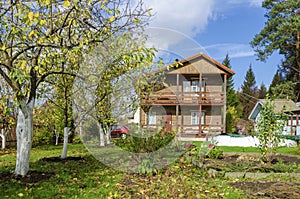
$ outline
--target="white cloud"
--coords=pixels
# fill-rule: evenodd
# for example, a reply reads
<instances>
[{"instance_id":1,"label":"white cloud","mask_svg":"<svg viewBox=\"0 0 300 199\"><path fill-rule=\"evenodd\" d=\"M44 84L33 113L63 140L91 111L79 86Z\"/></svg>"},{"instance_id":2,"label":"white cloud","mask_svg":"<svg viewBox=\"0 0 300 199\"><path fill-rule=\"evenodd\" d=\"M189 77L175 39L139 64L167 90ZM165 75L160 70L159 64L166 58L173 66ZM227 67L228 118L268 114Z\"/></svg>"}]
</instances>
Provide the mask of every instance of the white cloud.
<instances>
[{"instance_id":1,"label":"white cloud","mask_svg":"<svg viewBox=\"0 0 300 199\"><path fill-rule=\"evenodd\" d=\"M202 33L208 25L209 21L216 20L220 17L224 16L237 6L244 6L257 7L261 6L262 0L174 0L152 0L150 1L146 1L147 7L153 8L153 12L154 16L150 22L150 28L146 32L150 37L148 42L160 50L167 51L183 56L190 55L196 52L204 51L209 48L204 48L196 41L193 39L198 35ZM228 52L232 58L252 56L255 54L249 45L239 44L217 44L213 50L211 45L208 51L211 55L223 56Z\"/></svg>"},{"instance_id":2,"label":"white cloud","mask_svg":"<svg viewBox=\"0 0 300 199\"><path fill-rule=\"evenodd\" d=\"M204 30L208 22L209 18L211 18L213 14L214 0L180 0L152 0L148 2L149 7L153 8L153 11L155 14L153 21L149 25L158 27L174 29L190 36L194 36Z\"/></svg>"},{"instance_id":3,"label":"white cloud","mask_svg":"<svg viewBox=\"0 0 300 199\"><path fill-rule=\"evenodd\" d=\"M238 5L244 4L245 5L249 5L253 7L261 7L262 3L263 0L228 0L226 1L222 0L218 0L220 4L222 1L223 5L224 3L227 4L225 3L229 4Z\"/></svg>"},{"instance_id":4,"label":"white cloud","mask_svg":"<svg viewBox=\"0 0 300 199\"><path fill-rule=\"evenodd\" d=\"M147 7L153 8L153 12L154 16L150 23L150 27L155 27L156 29L155 34L149 33L152 38L153 36L154 45L159 48L167 49L171 46L179 43L188 38L192 38L203 31L204 31L208 23L209 19L213 18L213 12L214 4L215 0L175 0L152 0L147 2ZM156 31L161 28L162 29L167 29L170 31L162 31L160 34ZM173 30L174 33L169 35L164 35L171 32Z\"/></svg>"},{"instance_id":5,"label":"white cloud","mask_svg":"<svg viewBox=\"0 0 300 199\"><path fill-rule=\"evenodd\" d=\"M224 59L226 54L228 53L229 57L232 58L253 57L255 53L252 48L248 45L242 44L224 43L222 44L216 44L208 46L205 46L204 48L217 59Z\"/></svg>"}]
</instances>

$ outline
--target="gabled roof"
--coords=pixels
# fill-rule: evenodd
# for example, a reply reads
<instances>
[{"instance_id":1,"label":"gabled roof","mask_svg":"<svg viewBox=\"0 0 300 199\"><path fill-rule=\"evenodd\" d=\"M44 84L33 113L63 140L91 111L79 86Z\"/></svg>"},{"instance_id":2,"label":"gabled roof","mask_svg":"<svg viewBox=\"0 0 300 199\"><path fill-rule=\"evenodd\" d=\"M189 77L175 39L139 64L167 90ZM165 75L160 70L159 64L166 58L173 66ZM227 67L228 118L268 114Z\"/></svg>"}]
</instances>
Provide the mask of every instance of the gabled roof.
<instances>
[{"instance_id":1,"label":"gabled roof","mask_svg":"<svg viewBox=\"0 0 300 199\"><path fill-rule=\"evenodd\" d=\"M198 60L203 59L204 59L215 65L217 68L223 71L230 76L234 75L234 71L228 67L227 67L221 63L212 58L206 54L202 52L201 52L199 53L198 53L189 57L183 59L179 61L177 61L178 65L179 66L175 68L173 65L175 64L168 65L162 68L161 70L167 70L171 71L176 70L180 68L184 67L190 63L191 63Z\"/></svg>"},{"instance_id":2,"label":"gabled roof","mask_svg":"<svg viewBox=\"0 0 300 199\"><path fill-rule=\"evenodd\" d=\"M297 106L292 100L288 99L276 99L274 100L273 101L274 105L274 109L275 113L280 113L283 109L284 107L286 112L296 112L300 111L300 107ZM248 119L253 120L255 120L260 111L260 107L264 104L266 103L266 99L259 99L258 101L251 112L248 118Z\"/></svg>"}]
</instances>

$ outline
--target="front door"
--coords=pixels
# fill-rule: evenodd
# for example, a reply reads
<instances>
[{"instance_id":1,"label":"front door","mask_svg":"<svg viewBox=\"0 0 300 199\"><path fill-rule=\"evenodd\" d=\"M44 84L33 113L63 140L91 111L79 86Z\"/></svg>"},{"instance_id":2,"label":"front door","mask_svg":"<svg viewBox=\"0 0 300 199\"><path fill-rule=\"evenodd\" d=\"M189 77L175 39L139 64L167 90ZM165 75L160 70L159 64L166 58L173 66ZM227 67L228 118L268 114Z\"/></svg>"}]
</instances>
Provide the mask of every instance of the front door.
<instances>
[{"instance_id":1,"label":"front door","mask_svg":"<svg viewBox=\"0 0 300 199\"><path fill-rule=\"evenodd\" d=\"M172 115L171 114L167 114L166 116L165 114L165 124L166 132L170 132L172 129Z\"/></svg>"}]
</instances>

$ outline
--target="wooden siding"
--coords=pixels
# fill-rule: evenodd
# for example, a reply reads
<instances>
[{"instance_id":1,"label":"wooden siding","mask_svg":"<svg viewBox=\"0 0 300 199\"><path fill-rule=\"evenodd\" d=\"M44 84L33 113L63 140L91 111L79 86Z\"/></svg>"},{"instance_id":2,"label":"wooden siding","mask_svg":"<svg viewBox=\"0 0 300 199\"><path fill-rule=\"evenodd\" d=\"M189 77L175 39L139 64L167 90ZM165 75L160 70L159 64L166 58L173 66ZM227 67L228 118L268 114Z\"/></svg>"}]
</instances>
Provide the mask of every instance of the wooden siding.
<instances>
[{"instance_id":1,"label":"wooden siding","mask_svg":"<svg viewBox=\"0 0 300 199\"><path fill-rule=\"evenodd\" d=\"M216 67L216 65L212 63L205 59L201 59L197 61L192 63L188 63L188 65L173 70L168 73L171 74L178 74L176 73L183 74L197 74L201 73L208 74L225 74L225 72Z\"/></svg>"}]
</instances>

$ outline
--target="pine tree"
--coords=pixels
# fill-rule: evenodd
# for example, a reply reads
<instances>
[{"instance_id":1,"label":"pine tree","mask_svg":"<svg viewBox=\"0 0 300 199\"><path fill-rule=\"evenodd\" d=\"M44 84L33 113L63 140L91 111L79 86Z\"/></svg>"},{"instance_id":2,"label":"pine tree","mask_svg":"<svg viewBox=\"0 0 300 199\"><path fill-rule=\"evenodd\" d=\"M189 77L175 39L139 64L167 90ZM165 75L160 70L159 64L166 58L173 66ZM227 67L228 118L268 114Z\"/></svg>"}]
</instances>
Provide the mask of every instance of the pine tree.
<instances>
[{"instance_id":1,"label":"pine tree","mask_svg":"<svg viewBox=\"0 0 300 199\"><path fill-rule=\"evenodd\" d=\"M239 96L242 107L242 117L246 120L250 113L257 101L257 90L255 76L252 69L252 66L250 65L245 77L245 79L241 88L242 90Z\"/></svg>"},{"instance_id":2,"label":"pine tree","mask_svg":"<svg viewBox=\"0 0 300 199\"><path fill-rule=\"evenodd\" d=\"M279 84L281 84L284 80L282 73L280 70L277 70L277 71L274 76L270 85L269 88L268 92L270 96L274 95L274 93L272 93L272 88L274 88Z\"/></svg>"},{"instance_id":3,"label":"pine tree","mask_svg":"<svg viewBox=\"0 0 300 199\"><path fill-rule=\"evenodd\" d=\"M234 131L234 127L236 124L236 120L239 116L241 111L240 112L239 105L239 99L237 94L235 90L234 91L234 86L233 77L229 77L227 81L226 88L226 103L227 107L226 114L226 133L233 133ZM230 59L228 54L227 54L223 62L223 65L227 66L225 67L231 68Z\"/></svg>"},{"instance_id":4,"label":"pine tree","mask_svg":"<svg viewBox=\"0 0 300 199\"><path fill-rule=\"evenodd\" d=\"M258 94L258 98L260 99L264 99L265 98L267 93L267 89L264 83L262 83L259 89Z\"/></svg>"}]
</instances>

